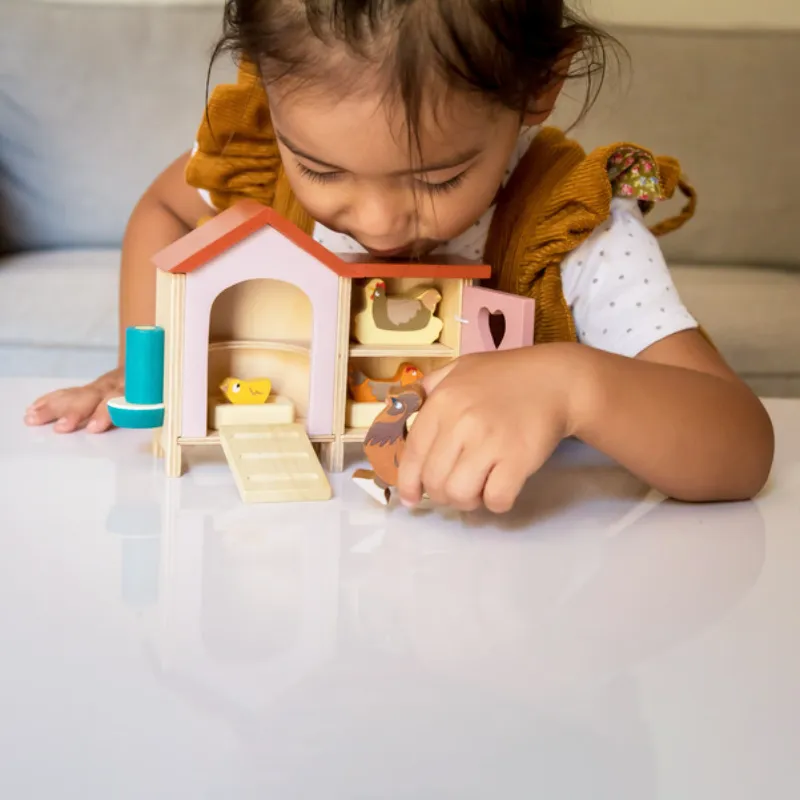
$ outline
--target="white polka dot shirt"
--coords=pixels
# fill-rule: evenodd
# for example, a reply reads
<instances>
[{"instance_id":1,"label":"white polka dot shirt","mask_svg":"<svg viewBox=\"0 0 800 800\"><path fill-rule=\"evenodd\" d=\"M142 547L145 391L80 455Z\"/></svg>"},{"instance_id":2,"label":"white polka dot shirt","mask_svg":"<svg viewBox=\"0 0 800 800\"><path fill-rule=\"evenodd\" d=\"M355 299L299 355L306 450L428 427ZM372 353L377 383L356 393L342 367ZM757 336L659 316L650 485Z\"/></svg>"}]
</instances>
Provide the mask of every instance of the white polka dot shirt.
<instances>
[{"instance_id":1,"label":"white polka dot shirt","mask_svg":"<svg viewBox=\"0 0 800 800\"><path fill-rule=\"evenodd\" d=\"M654 343L676 332L699 327L697 323L684 306L672 281L667 264L655 237L648 230L636 200L614 198L611 205L611 217L580 246L567 257L562 265L562 280L565 297L572 311L579 341L596 348L626 356L635 356Z\"/></svg>"}]
</instances>

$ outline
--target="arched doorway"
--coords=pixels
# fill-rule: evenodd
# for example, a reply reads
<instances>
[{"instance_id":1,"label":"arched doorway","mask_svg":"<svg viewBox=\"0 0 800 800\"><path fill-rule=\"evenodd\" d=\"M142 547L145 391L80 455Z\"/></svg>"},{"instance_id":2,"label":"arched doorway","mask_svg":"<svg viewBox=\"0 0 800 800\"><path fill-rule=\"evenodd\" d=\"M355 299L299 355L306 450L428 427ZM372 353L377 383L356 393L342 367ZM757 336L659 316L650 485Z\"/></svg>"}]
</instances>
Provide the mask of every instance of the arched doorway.
<instances>
[{"instance_id":1,"label":"arched doorway","mask_svg":"<svg viewBox=\"0 0 800 800\"><path fill-rule=\"evenodd\" d=\"M227 288L215 299L210 312L208 364L209 429L214 430L214 406L225 399L219 387L224 379L232 376L244 381L267 377L271 382L273 395L293 406L297 421L304 422L308 420L313 329L313 309L310 299L299 287L285 281L263 278L245 281Z\"/></svg>"},{"instance_id":2,"label":"arched doorway","mask_svg":"<svg viewBox=\"0 0 800 800\"><path fill-rule=\"evenodd\" d=\"M332 435L338 329L338 304L339 276L324 264L273 229L265 228L216 258L213 263L186 275L184 341L182 379L182 437L207 437L209 378L210 349L213 345L211 319L216 300L221 297L221 304L215 312L214 337L232 332L234 328L255 333L258 341L265 353L271 343L271 353L286 352L285 360L297 362L290 372L298 376L297 366L305 348L308 352L308 374L306 428L310 436ZM227 323L219 308L236 312ZM292 390L299 398L304 391L298 382ZM239 351L256 348L251 341L240 346ZM292 309L304 309L296 320L292 320ZM310 332L310 340L293 338ZM260 286L254 293L249 288Z\"/></svg>"}]
</instances>

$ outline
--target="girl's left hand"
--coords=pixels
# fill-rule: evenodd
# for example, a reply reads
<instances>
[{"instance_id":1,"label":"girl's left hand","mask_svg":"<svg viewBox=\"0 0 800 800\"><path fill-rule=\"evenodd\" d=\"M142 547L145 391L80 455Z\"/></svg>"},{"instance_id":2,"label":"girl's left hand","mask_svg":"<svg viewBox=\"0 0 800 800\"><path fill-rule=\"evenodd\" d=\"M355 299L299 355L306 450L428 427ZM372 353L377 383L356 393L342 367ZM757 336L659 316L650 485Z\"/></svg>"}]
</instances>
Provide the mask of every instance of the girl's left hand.
<instances>
[{"instance_id":1,"label":"girl's left hand","mask_svg":"<svg viewBox=\"0 0 800 800\"><path fill-rule=\"evenodd\" d=\"M519 349L463 356L425 377L424 384L428 396L409 432L399 469L397 490L403 503L412 507L420 502L424 491L434 503L466 511L474 510L483 505L493 513L503 513L511 509L528 478L546 462L561 441L574 431L571 377L572 345L539 345Z\"/></svg>"}]
</instances>

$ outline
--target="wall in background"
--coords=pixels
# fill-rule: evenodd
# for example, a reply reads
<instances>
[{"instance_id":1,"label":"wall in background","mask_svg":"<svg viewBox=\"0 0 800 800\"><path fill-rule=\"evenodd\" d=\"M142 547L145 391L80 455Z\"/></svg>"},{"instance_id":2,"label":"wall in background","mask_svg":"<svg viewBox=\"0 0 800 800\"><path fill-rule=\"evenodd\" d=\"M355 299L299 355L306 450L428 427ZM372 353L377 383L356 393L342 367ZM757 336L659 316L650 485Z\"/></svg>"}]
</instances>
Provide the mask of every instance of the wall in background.
<instances>
[{"instance_id":1,"label":"wall in background","mask_svg":"<svg viewBox=\"0 0 800 800\"><path fill-rule=\"evenodd\" d=\"M191 6L202 7L218 5L221 9L224 4L224 0L33 0L43 4L64 5L102 5L111 6L115 5L124 6L136 5L143 6ZM5 0L0 0L1 4Z\"/></svg>"},{"instance_id":2,"label":"wall in background","mask_svg":"<svg viewBox=\"0 0 800 800\"><path fill-rule=\"evenodd\" d=\"M720 29L756 28L769 29L800 29L800 0L688 0L573 0L576 9L585 11L596 20L622 24L675 27L690 27Z\"/></svg>"},{"instance_id":3,"label":"wall in background","mask_svg":"<svg viewBox=\"0 0 800 800\"><path fill-rule=\"evenodd\" d=\"M690 27L720 29L755 28L772 29L800 29L800 0L679 0L570 0L576 9L583 10L598 21L622 24L675 27ZM93 3L107 5L190 5L200 6L223 5L224 0L37 0L41 2L61 4L78 3Z\"/></svg>"}]
</instances>

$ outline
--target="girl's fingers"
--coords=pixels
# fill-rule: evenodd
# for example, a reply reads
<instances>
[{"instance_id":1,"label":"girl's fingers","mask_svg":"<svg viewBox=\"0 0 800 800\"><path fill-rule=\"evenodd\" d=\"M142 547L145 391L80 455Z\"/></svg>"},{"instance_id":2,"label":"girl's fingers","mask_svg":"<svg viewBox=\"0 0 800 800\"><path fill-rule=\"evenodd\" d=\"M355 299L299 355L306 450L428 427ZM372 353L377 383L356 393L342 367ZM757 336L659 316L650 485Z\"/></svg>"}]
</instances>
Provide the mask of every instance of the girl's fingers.
<instances>
[{"instance_id":1,"label":"girl's fingers","mask_svg":"<svg viewBox=\"0 0 800 800\"><path fill-rule=\"evenodd\" d=\"M26 409L24 420L26 424L31 426L47 424L54 421L59 418L60 392L56 392L45 395L39 398Z\"/></svg>"},{"instance_id":2,"label":"girl's fingers","mask_svg":"<svg viewBox=\"0 0 800 800\"><path fill-rule=\"evenodd\" d=\"M422 488L434 503L441 505L448 505L447 484L453 471L460 460L464 447L464 438L451 427L447 430L442 430L430 448L422 468L421 474Z\"/></svg>"},{"instance_id":3,"label":"girl's fingers","mask_svg":"<svg viewBox=\"0 0 800 800\"><path fill-rule=\"evenodd\" d=\"M111 420L106 401L103 401L98 407L90 419L87 425L87 431L90 433L98 433L106 431L111 427Z\"/></svg>"},{"instance_id":4,"label":"girl's fingers","mask_svg":"<svg viewBox=\"0 0 800 800\"><path fill-rule=\"evenodd\" d=\"M46 403L27 409L24 418L25 425L36 426L47 424L54 421L58 416L50 406Z\"/></svg>"},{"instance_id":5,"label":"girl's fingers","mask_svg":"<svg viewBox=\"0 0 800 800\"><path fill-rule=\"evenodd\" d=\"M82 413L74 411L69 411L61 416L53 426L53 430L57 433L69 433L73 432L79 428L87 416Z\"/></svg>"},{"instance_id":6,"label":"girl's fingers","mask_svg":"<svg viewBox=\"0 0 800 800\"><path fill-rule=\"evenodd\" d=\"M503 514L510 511L528 479L529 475L523 463L519 460L503 459L494 465L487 477L483 490L483 503L488 510L497 514Z\"/></svg>"},{"instance_id":7,"label":"girl's fingers","mask_svg":"<svg viewBox=\"0 0 800 800\"><path fill-rule=\"evenodd\" d=\"M39 398L35 401L28 407L27 412L34 412L38 411L46 406L51 396L49 394Z\"/></svg>"},{"instance_id":8,"label":"girl's fingers","mask_svg":"<svg viewBox=\"0 0 800 800\"><path fill-rule=\"evenodd\" d=\"M457 364L457 360L453 360L442 367L428 374L423 378L422 383L423 387L429 396L449 373L454 369Z\"/></svg>"},{"instance_id":9,"label":"girl's fingers","mask_svg":"<svg viewBox=\"0 0 800 800\"><path fill-rule=\"evenodd\" d=\"M53 430L58 433L68 433L77 430L88 420L96 420L96 431L104 430L111 426L105 401L98 405L99 393L88 386L66 390L60 390L40 398L27 409L24 420L27 425L42 425L54 423Z\"/></svg>"},{"instance_id":10,"label":"girl's fingers","mask_svg":"<svg viewBox=\"0 0 800 800\"><path fill-rule=\"evenodd\" d=\"M437 437L439 426L439 417L434 406L430 407L423 405L418 414L414 423L409 432L398 471L397 491L401 500L405 505L414 506L421 502L423 492L422 471L430 450Z\"/></svg>"},{"instance_id":11,"label":"girl's fingers","mask_svg":"<svg viewBox=\"0 0 800 800\"><path fill-rule=\"evenodd\" d=\"M447 504L461 511L473 511L481 506L484 488L489 474L495 465L496 461L492 453L485 448L476 446L464 448L457 462L448 476L444 490L447 500Z\"/></svg>"}]
</instances>

